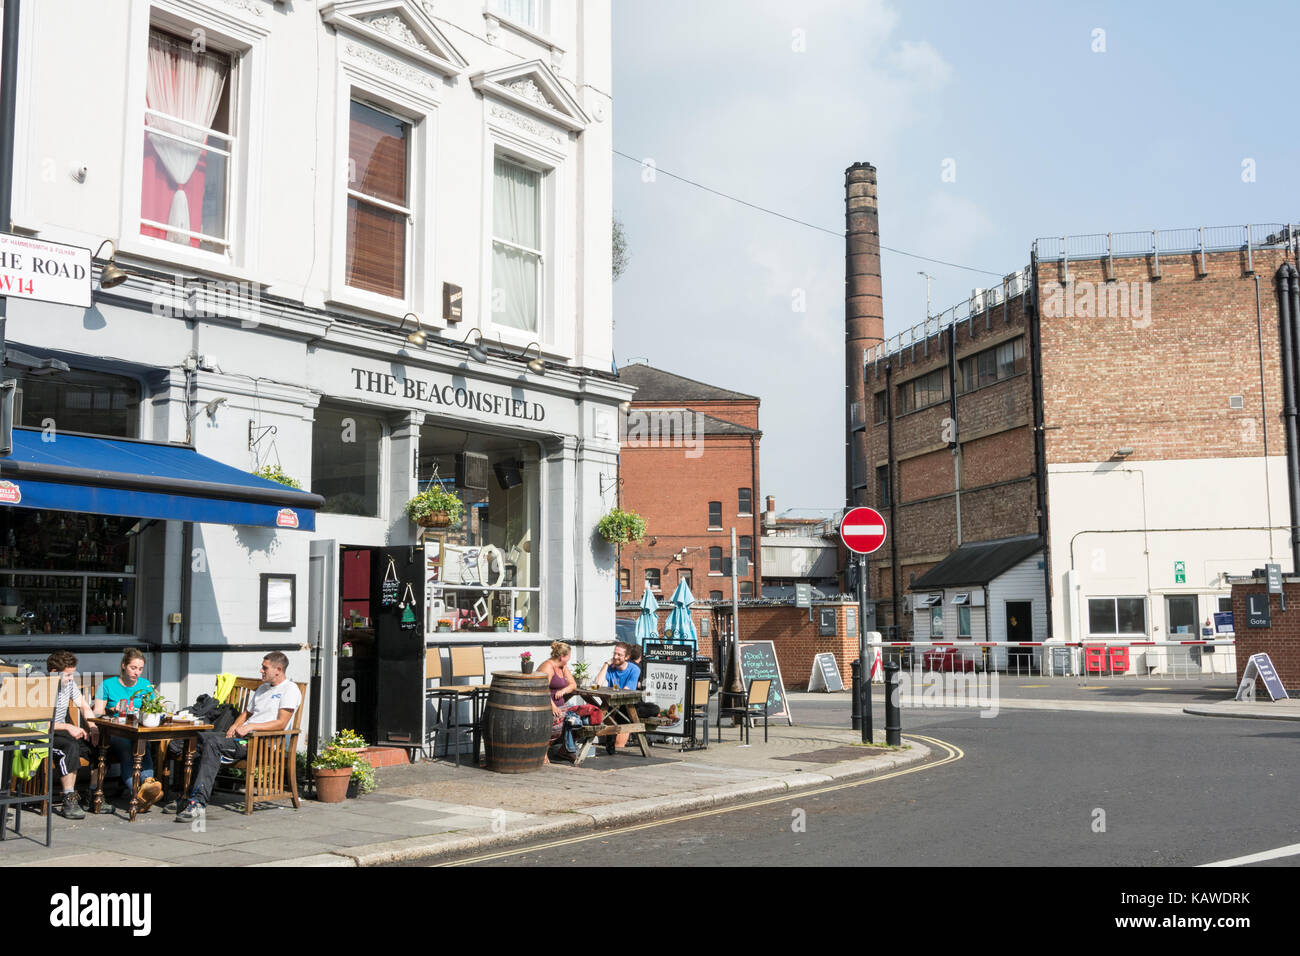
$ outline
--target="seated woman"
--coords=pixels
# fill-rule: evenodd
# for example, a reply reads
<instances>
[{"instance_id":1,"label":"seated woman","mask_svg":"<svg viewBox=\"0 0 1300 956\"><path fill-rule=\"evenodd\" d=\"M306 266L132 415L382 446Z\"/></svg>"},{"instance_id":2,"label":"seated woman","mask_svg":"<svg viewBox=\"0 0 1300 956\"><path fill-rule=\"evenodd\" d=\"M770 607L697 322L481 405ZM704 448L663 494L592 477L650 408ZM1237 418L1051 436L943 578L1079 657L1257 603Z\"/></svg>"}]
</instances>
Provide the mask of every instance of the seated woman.
<instances>
[{"instance_id":1,"label":"seated woman","mask_svg":"<svg viewBox=\"0 0 1300 956\"><path fill-rule=\"evenodd\" d=\"M100 686L95 705L96 716L138 713L141 701L154 688L150 681L142 677L145 661L143 654L136 648L127 648L122 657L119 676L106 679ZM154 769L150 752L146 749L141 762L141 785L135 796L138 802L137 812L146 812L163 794L162 784L154 778ZM111 737L109 748L120 769L121 778L125 787L131 787L134 769L131 745L125 738Z\"/></svg>"},{"instance_id":2,"label":"seated woman","mask_svg":"<svg viewBox=\"0 0 1300 956\"><path fill-rule=\"evenodd\" d=\"M558 756L572 762L577 752L577 747L570 730L565 727L566 701L577 689L577 684L569 668L571 648L567 643L556 641L551 644L551 656L539 666L538 672L548 676L553 716L551 744L556 745L563 737L563 747L553 746Z\"/></svg>"}]
</instances>

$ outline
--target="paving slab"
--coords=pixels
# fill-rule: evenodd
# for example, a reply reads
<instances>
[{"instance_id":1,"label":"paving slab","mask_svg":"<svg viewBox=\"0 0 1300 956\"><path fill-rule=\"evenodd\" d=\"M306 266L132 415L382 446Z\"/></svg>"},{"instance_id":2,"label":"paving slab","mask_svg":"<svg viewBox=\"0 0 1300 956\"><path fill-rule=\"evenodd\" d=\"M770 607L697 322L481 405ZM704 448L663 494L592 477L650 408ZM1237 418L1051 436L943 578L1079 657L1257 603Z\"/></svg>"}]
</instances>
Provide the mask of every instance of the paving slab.
<instances>
[{"instance_id":1,"label":"paving slab","mask_svg":"<svg viewBox=\"0 0 1300 956\"><path fill-rule=\"evenodd\" d=\"M1185 706L1182 711L1190 715L1220 717L1231 717L1249 719L1300 720L1300 700L1290 699L1275 701L1257 699L1253 701L1242 701L1230 700L1214 703L1198 703Z\"/></svg>"},{"instance_id":2,"label":"paving slab","mask_svg":"<svg viewBox=\"0 0 1300 956\"><path fill-rule=\"evenodd\" d=\"M692 752L657 746L652 762L633 754L601 755L580 767L558 763L528 774L498 774L482 768L430 762L379 768L379 792L335 805L306 800L298 811L284 804L269 805L245 816L242 804L212 805L200 830L159 813L128 823L123 815L107 815L78 822L55 819L54 851L33 843L10 853L0 844L0 866L85 859L126 861L112 865L317 866L369 866L442 859L733 804L742 801L789 794L833 782L882 772L926 759L930 751L914 739L905 751L858 746L859 734L847 728L772 726L767 744L759 739L747 746L732 738Z\"/></svg>"}]
</instances>

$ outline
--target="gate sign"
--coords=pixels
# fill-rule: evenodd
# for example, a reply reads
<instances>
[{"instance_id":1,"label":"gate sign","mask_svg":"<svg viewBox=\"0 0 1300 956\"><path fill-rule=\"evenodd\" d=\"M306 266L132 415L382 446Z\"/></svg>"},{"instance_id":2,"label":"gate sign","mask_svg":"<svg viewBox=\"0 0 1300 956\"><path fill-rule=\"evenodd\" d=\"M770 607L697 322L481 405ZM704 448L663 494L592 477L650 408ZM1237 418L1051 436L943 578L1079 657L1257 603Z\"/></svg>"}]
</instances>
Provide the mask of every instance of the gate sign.
<instances>
[{"instance_id":1,"label":"gate sign","mask_svg":"<svg viewBox=\"0 0 1300 956\"><path fill-rule=\"evenodd\" d=\"M1251 656L1244 670L1242 679L1236 696L1237 700L1254 700L1256 678L1262 679L1272 700L1288 699L1288 695L1267 653L1259 653Z\"/></svg>"},{"instance_id":2,"label":"gate sign","mask_svg":"<svg viewBox=\"0 0 1300 956\"><path fill-rule=\"evenodd\" d=\"M1269 594L1283 594L1281 564L1266 564L1266 571Z\"/></svg>"},{"instance_id":3,"label":"gate sign","mask_svg":"<svg viewBox=\"0 0 1300 956\"><path fill-rule=\"evenodd\" d=\"M849 550L859 554L871 554L882 546L886 536L885 520L880 513L870 507L856 507L847 512L841 523L840 530L841 539Z\"/></svg>"},{"instance_id":4,"label":"gate sign","mask_svg":"<svg viewBox=\"0 0 1300 956\"><path fill-rule=\"evenodd\" d=\"M91 306L91 251L85 248L4 233L0 233L0 296L13 296L87 308Z\"/></svg>"}]
</instances>

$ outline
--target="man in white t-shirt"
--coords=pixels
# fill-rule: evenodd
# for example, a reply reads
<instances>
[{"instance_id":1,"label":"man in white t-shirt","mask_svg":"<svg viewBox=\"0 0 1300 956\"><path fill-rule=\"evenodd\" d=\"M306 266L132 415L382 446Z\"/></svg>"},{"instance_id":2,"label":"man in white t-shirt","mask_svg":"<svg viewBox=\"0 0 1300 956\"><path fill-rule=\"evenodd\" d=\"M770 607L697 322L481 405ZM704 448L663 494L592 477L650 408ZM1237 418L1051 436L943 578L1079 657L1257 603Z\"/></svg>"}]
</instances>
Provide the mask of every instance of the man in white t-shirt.
<instances>
[{"instance_id":1,"label":"man in white t-shirt","mask_svg":"<svg viewBox=\"0 0 1300 956\"><path fill-rule=\"evenodd\" d=\"M195 780L189 799L183 809L176 816L177 822L189 822L199 817L210 798L213 784L222 762L235 762L247 756L247 737L256 731L280 731L289 727L302 700L298 686L286 677L288 658L276 650L264 656L261 667L262 683L251 698L245 710L226 733L206 732L200 734L198 763L194 770Z\"/></svg>"}]
</instances>

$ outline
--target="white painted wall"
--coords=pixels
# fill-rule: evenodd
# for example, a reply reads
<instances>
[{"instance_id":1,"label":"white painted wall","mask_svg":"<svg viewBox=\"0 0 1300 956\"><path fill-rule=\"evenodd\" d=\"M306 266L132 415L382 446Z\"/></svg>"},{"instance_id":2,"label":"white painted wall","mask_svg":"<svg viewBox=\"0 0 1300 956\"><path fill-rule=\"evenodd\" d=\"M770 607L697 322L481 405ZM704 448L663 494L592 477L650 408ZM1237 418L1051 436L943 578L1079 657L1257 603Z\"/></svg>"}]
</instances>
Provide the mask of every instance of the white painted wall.
<instances>
[{"instance_id":1,"label":"white painted wall","mask_svg":"<svg viewBox=\"0 0 1300 956\"><path fill-rule=\"evenodd\" d=\"M1168 636L1165 595L1197 595L1199 623L1216 610L1216 597L1231 595L1223 574L1245 574L1269 562L1280 563L1284 573L1292 573L1286 526L1289 520L1284 456L1251 458L1056 465L1049 467L1048 492L1054 592L1052 606L1054 637L1075 641L1087 638L1087 597L1147 596L1148 639L1165 640ZM1155 529L1270 527L1281 530L1160 531ZM1186 583L1175 582L1175 561L1185 562Z\"/></svg>"}]
</instances>

